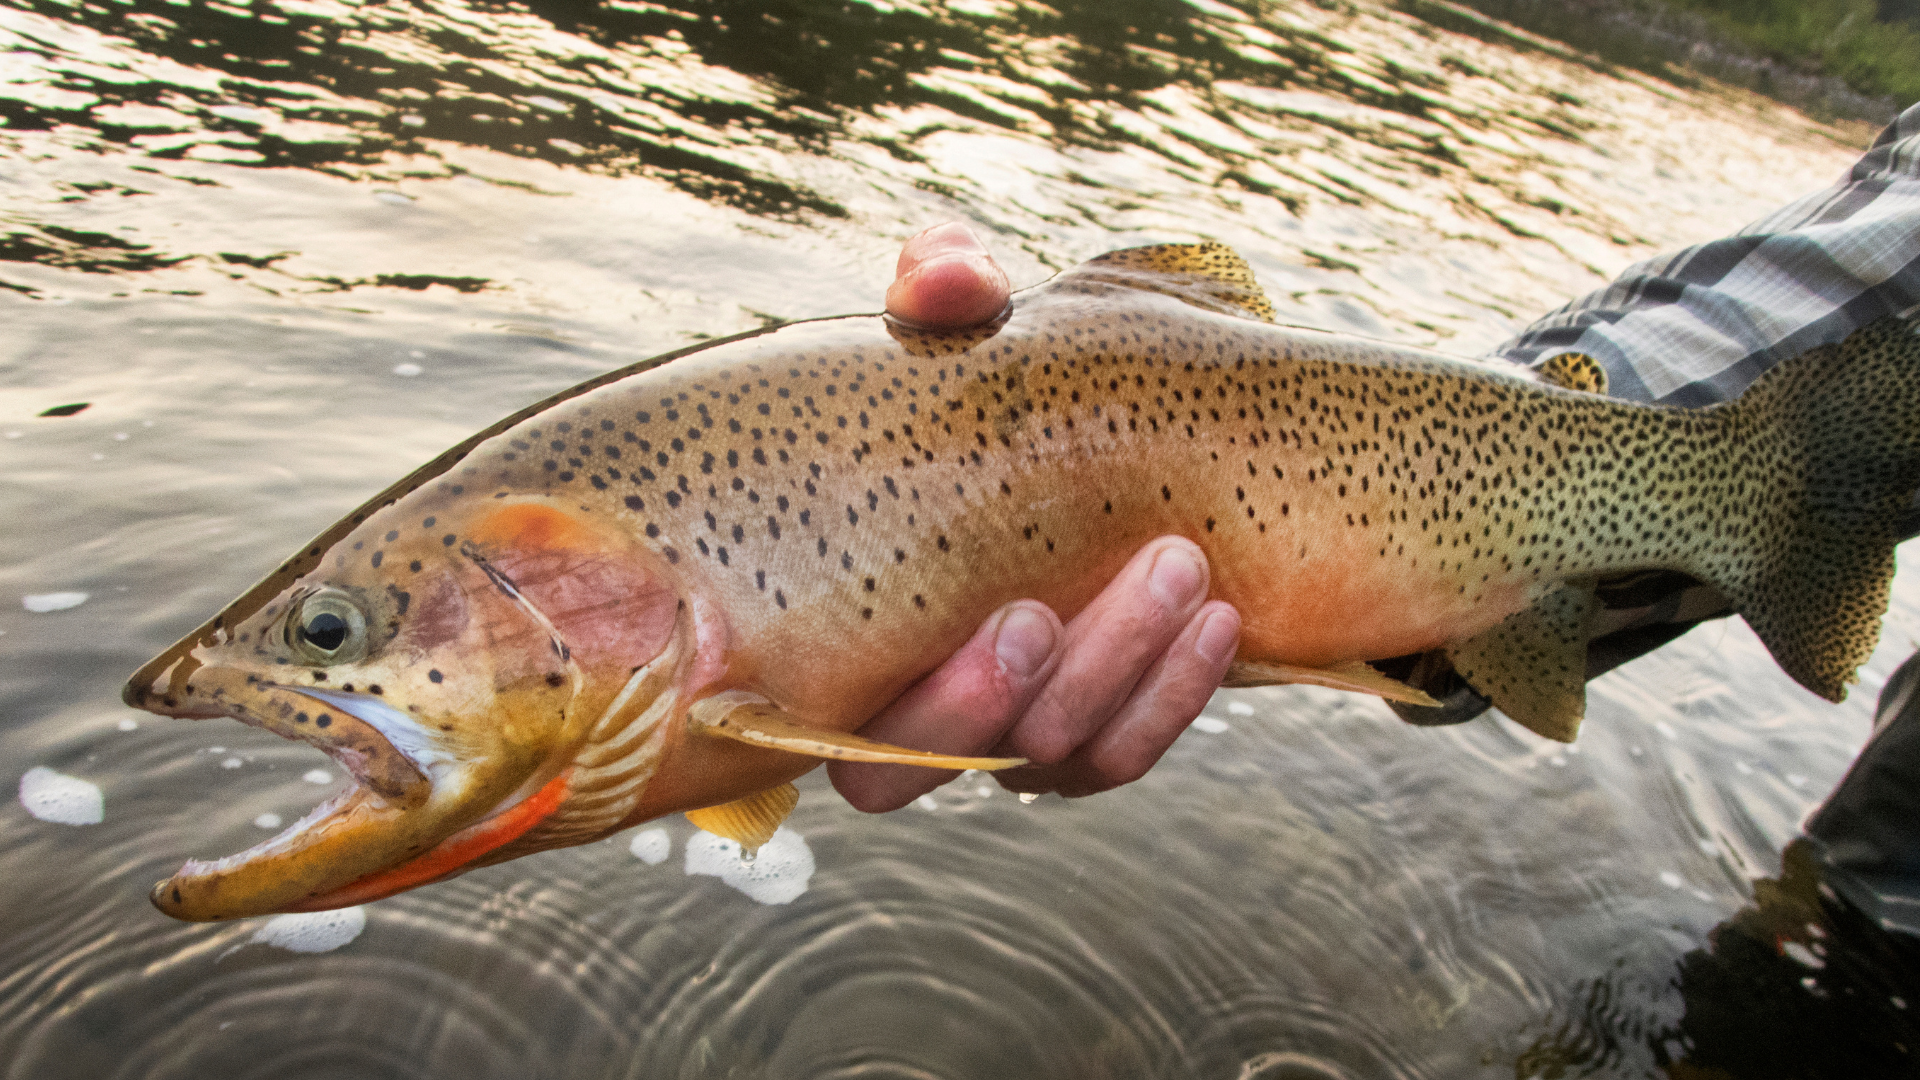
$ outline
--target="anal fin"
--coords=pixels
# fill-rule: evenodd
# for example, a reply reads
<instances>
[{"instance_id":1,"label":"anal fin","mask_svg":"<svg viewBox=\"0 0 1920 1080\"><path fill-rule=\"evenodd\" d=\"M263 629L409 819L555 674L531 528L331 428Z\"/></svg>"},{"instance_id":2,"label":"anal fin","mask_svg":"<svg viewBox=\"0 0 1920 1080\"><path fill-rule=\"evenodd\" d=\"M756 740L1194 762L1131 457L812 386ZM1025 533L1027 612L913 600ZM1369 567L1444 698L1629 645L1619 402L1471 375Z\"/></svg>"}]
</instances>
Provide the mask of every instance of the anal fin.
<instances>
[{"instance_id":1,"label":"anal fin","mask_svg":"<svg viewBox=\"0 0 1920 1080\"><path fill-rule=\"evenodd\" d=\"M739 843L744 853L750 855L769 841L797 804L799 797L798 789L792 783L783 783L722 805L695 810L686 811L684 816L697 827L705 831Z\"/></svg>"},{"instance_id":2,"label":"anal fin","mask_svg":"<svg viewBox=\"0 0 1920 1080\"><path fill-rule=\"evenodd\" d=\"M1379 672L1363 662L1358 661L1320 669L1253 661L1234 661L1221 685L1227 687L1245 687L1282 684L1308 684L1378 696L1386 700L1431 707L1440 704L1423 691Z\"/></svg>"},{"instance_id":3,"label":"anal fin","mask_svg":"<svg viewBox=\"0 0 1920 1080\"><path fill-rule=\"evenodd\" d=\"M1587 648L1590 624L1597 610L1594 578L1581 578L1561 582L1526 609L1473 638L1449 645L1446 650L1460 676L1506 715L1545 738L1563 742L1574 742L1584 715Z\"/></svg>"},{"instance_id":4,"label":"anal fin","mask_svg":"<svg viewBox=\"0 0 1920 1080\"><path fill-rule=\"evenodd\" d=\"M697 733L829 760L915 765L943 769L992 771L1026 764L1026 758L970 757L947 755L893 746L854 735L805 726L760 696L742 691L727 691L696 703L689 709L688 724Z\"/></svg>"}]
</instances>

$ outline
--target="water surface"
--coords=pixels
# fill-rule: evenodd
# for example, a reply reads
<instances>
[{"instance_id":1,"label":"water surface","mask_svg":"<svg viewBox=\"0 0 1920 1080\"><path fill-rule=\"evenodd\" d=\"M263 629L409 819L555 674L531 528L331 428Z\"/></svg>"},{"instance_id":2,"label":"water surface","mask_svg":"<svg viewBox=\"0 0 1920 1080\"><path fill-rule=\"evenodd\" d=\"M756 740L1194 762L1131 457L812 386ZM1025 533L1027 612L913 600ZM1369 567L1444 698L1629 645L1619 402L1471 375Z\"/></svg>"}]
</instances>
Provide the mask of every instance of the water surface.
<instances>
[{"instance_id":1,"label":"water surface","mask_svg":"<svg viewBox=\"0 0 1920 1080\"><path fill-rule=\"evenodd\" d=\"M1715 623L1596 682L1581 742L1549 745L1498 716L1436 731L1404 727L1375 701L1306 688L1224 692L1146 781L1089 800L1021 802L971 774L894 815L858 815L811 776L783 847L748 881L683 820L493 868L314 924L178 925L149 909L144 890L184 860L246 847L344 782L318 753L229 722L164 721L120 706L120 680L340 514L447 445L540 395L649 354L774 321L876 308L900 239L949 216L973 221L1023 285L1115 246L1214 236L1247 254L1286 320L1475 353L1648 253L1720 234L1836 176L1865 141L1740 92L1677 89L1548 48L1514 49L1368 3L600 3L3 0L0 35L0 780L92 784L102 799L98 825L42 820L21 800L0 807L0 1063L5 1077L1393 1077L1655 1075L1706 1046L1710 1006L1741 1007L1688 980L1726 922L1782 875L1782 853L1863 740L1879 683L1920 637L1920 593L1898 581L1883 645L1846 706L1827 706L1790 682L1740 622ZM1904 1038L1896 1006L1874 1002L1876 1033ZM34 612L22 598L84 592L79 604Z\"/></svg>"}]
</instances>

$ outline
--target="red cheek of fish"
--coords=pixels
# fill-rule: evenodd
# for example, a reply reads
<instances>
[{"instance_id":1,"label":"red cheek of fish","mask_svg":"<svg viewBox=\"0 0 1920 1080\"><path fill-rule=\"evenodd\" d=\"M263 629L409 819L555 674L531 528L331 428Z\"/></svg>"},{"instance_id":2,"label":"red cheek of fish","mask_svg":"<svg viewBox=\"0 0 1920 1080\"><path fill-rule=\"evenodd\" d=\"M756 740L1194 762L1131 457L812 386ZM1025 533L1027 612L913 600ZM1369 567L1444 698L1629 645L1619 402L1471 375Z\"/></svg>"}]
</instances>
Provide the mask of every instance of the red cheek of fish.
<instances>
[{"instance_id":1,"label":"red cheek of fish","mask_svg":"<svg viewBox=\"0 0 1920 1080\"><path fill-rule=\"evenodd\" d=\"M413 587L411 602L412 612L406 623L409 642L419 648L428 650L457 641L464 635L470 622L470 612L467 596L452 576L435 575L432 581Z\"/></svg>"},{"instance_id":2,"label":"red cheek of fish","mask_svg":"<svg viewBox=\"0 0 1920 1080\"><path fill-rule=\"evenodd\" d=\"M617 530L538 504L519 504L493 512L473 531L475 541L492 567L510 581L517 592L550 622L576 661L584 667L628 669L651 660L664 649L673 631L679 599L671 587L653 573L650 555Z\"/></svg>"}]
</instances>

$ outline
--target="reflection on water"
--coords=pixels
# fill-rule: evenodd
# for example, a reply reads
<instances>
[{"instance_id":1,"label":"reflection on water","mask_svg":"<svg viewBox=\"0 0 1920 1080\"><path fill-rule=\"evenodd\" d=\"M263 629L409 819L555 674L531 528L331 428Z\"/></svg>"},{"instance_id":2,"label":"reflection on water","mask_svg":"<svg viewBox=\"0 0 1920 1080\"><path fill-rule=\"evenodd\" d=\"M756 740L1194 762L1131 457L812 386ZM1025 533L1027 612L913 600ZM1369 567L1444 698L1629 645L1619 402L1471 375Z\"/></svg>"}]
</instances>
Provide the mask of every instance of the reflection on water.
<instances>
[{"instance_id":1,"label":"reflection on water","mask_svg":"<svg viewBox=\"0 0 1920 1080\"><path fill-rule=\"evenodd\" d=\"M677 818L610 841L491 868L326 922L182 926L150 911L144 888L188 856L238 851L345 783L310 750L228 722L135 720L116 700L123 676L368 492L525 401L651 352L783 319L875 307L901 237L944 216L978 222L1021 283L1125 243L1216 236L1246 252L1287 320L1475 351L1652 250L1721 233L1838 173L1859 140L1735 92L1687 91L1448 31L1385 6L1346 3L646 2L0 1L0 597L0 681L0 775L68 778L99 790L104 820L78 828L0 810L0 1076L1083 1076L1402 1077L1620 1075L1742 1066L1705 1055L1744 993L1706 975L1785 847L1861 742L1878 684L1920 635L1914 590L1898 584L1886 640L1848 706L1829 708L1790 683L1741 624L1712 625L1597 682L1582 742L1551 746L1499 718L1433 731L1403 727L1376 703L1307 688L1225 692L1145 782L1085 802L1022 801L970 776L886 817L852 813L814 776L787 833L746 868Z\"/></svg>"}]
</instances>

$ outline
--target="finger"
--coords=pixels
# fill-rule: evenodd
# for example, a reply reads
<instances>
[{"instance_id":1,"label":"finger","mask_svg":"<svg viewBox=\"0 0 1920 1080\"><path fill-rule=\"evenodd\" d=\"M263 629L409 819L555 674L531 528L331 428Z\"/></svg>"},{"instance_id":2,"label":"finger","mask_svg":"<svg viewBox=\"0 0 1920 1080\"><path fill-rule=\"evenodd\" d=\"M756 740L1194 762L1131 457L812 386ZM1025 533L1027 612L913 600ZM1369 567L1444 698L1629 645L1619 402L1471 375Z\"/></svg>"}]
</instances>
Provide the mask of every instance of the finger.
<instances>
[{"instance_id":1,"label":"finger","mask_svg":"<svg viewBox=\"0 0 1920 1080\"><path fill-rule=\"evenodd\" d=\"M1182 537L1163 537L1146 545L1096 599L1067 626L1064 651L1056 670L1000 747L1044 766L1063 761L1116 714L1140 681L1187 626L1204 601L1209 584L1205 557L1194 543Z\"/></svg>"},{"instance_id":2,"label":"finger","mask_svg":"<svg viewBox=\"0 0 1920 1080\"><path fill-rule=\"evenodd\" d=\"M886 293L886 311L897 319L918 326L940 329L959 329L990 321L1006 308L1010 293L1008 278L973 232L963 223L949 222L923 231L906 241L896 266L896 276Z\"/></svg>"},{"instance_id":3,"label":"finger","mask_svg":"<svg viewBox=\"0 0 1920 1080\"><path fill-rule=\"evenodd\" d=\"M1057 765L1007 771L996 775L1006 787L1016 791L1056 791L1068 797L1085 796L1133 782L1147 773L1205 706L1230 667L1237 647L1241 621L1233 606L1217 601L1205 604L1143 678L1113 718L1090 739Z\"/></svg>"},{"instance_id":4,"label":"finger","mask_svg":"<svg viewBox=\"0 0 1920 1080\"><path fill-rule=\"evenodd\" d=\"M949 660L859 731L862 736L887 743L951 754L977 755L996 745L1041 689L1057 663L1065 634L1055 613L1036 601L1018 601L1000 610ZM834 762L827 767L832 782L849 803L864 811L883 812L903 806L957 775L954 771L911 766Z\"/></svg>"}]
</instances>

